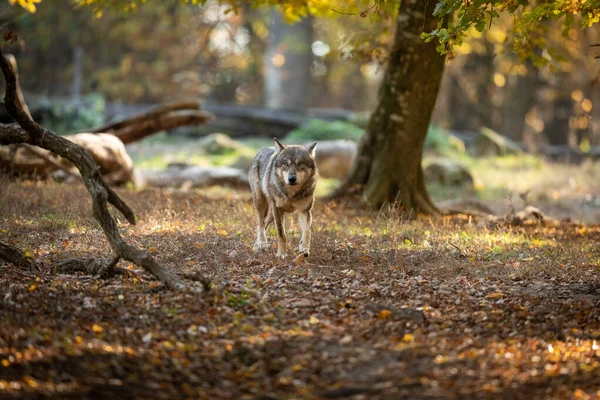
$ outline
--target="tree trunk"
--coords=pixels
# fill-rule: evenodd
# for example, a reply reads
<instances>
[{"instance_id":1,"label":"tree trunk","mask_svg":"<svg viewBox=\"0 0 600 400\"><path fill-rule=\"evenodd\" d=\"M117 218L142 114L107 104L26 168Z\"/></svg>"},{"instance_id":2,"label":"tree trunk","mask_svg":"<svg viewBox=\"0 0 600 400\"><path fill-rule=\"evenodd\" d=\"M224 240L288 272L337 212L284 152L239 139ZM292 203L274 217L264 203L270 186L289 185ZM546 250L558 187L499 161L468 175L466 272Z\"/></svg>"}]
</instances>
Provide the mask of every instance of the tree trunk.
<instances>
[{"instance_id":1,"label":"tree trunk","mask_svg":"<svg viewBox=\"0 0 600 400\"><path fill-rule=\"evenodd\" d=\"M426 190L421 164L424 141L427 133L431 115L435 104L444 68L444 58L437 52L435 40L426 44L419 35L424 31L430 31L436 28L439 20L432 15L435 2L426 7L421 0L407 0L401 2L394 43L385 75L380 89L378 105L372 115L368 124L366 133L360 145L357 161L345 189L359 184L363 189L365 200L370 207L379 208L388 203L399 202L407 212L413 215L419 212L433 213L437 211Z\"/></svg>"},{"instance_id":2,"label":"tree trunk","mask_svg":"<svg viewBox=\"0 0 600 400\"><path fill-rule=\"evenodd\" d=\"M265 103L267 108L280 109L306 109L311 103L310 93L311 69L313 58L311 46L313 38L313 20L310 16L292 25L286 23L280 13L273 9L269 42L265 54L264 66L265 70L264 76L265 84Z\"/></svg>"},{"instance_id":3,"label":"tree trunk","mask_svg":"<svg viewBox=\"0 0 600 400\"><path fill-rule=\"evenodd\" d=\"M523 141L523 136L525 128L527 114L535 104L538 90L542 84L538 69L533 64L530 60L525 62L528 72L524 76L517 75L513 77L509 78L509 86L506 90L507 96L502 108L502 120L499 132L503 135L515 141Z\"/></svg>"},{"instance_id":4,"label":"tree trunk","mask_svg":"<svg viewBox=\"0 0 600 400\"><path fill-rule=\"evenodd\" d=\"M74 103L78 103L81 101L82 93L83 79L84 57L84 48L80 45L76 45L73 50L73 54L72 71L73 69L72 77L71 98Z\"/></svg>"},{"instance_id":5,"label":"tree trunk","mask_svg":"<svg viewBox=\"0 0 600 400\"><path fill-rule=\"evenodd\" d=\"M552 119L546 124L544 131L550 145L569 145L569 134L570 132L569 121L573 108L573 102L569 93L558 93L554 103L554 111L552 115Z\"/></svg>"}]
</instances>

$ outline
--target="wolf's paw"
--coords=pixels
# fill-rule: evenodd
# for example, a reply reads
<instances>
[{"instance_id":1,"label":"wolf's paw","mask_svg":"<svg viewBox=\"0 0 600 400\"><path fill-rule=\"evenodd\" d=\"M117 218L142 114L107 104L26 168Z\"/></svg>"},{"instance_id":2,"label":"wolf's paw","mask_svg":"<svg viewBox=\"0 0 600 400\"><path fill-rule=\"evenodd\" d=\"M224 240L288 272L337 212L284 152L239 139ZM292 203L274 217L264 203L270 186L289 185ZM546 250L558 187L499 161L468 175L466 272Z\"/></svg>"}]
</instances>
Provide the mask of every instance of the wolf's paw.
<instances>
[{"instance_id":1,"label":"wolf's paw","mask_svg":"<svg viewBox=\"0 0 600 400\"><path fill-rule=\"evenodd\" d=\"M308 249L300 249L298 253L299 256L303 256L304 258L308 258L310 255L310 253Z\"/></svg>"},{"instance_id":2,"label":"wolf's paw","mask_svg":"<svg viewBox=\"0 0 600 400\"><path fill-rule=\"evenodd\" d=\"M269 248L269 244L266 242L256 242L253 247L253 251L256 252L268 249Z\"/></svg>"},{"instance_id":3,"label":"wolf's paw","mask_svg":"<svg viewBox=\"0 0 600 400\"><path fill-rule=\"evenodd\" d=\"M281 259L285 259L287 256L287 252L285 251L278 251L277 253L277 257Z\"/></svg>"}]
</instances>

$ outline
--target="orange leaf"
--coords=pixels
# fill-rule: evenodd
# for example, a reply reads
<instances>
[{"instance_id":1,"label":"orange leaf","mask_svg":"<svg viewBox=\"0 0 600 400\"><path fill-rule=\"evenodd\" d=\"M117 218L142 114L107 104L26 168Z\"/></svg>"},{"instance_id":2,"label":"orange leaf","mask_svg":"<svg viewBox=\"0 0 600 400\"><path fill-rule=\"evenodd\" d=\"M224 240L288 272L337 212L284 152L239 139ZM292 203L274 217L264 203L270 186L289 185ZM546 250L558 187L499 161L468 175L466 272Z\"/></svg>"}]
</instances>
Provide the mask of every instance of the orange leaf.
<instances>
[{"instance_id":1,"label":"orange leaf","mask_svg":"<svg viewBox=\"0 0 600 400\"><path fill-rule=\"evenodd\" d=\"M380 311L379 316L379 318L384 319L389 317L392 313L392 311L387 309L383 309L385 310Z\"/></svg>"},{"instance_id":2,"label":"orange leaf","mask_svg":"<svg viewBox=\"0 0 600 400\"><path fill-rule=\"evenodd\" d=\"M485 298L491 299L495 299L499 298L503 296L502 293L496 292L491 294L490 294Z\"/></svg>"}]
</instances>

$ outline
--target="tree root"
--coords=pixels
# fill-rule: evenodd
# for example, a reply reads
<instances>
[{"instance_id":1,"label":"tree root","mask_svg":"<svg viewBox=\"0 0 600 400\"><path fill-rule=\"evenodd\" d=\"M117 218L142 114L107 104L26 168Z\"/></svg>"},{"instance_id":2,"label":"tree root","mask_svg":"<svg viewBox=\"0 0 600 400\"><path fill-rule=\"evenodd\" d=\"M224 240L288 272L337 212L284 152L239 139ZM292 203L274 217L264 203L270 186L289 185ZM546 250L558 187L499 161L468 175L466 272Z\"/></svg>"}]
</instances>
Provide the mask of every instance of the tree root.
<instances>
[{"instance_id":1,"label":"tree root","mask_svg":"<svg viewBox=\"0 0 600 400\"><path fill-rule=\"evenodd\" d=\"M9 244L0 241L0 259L24 269L41 271L40 266L34 261L33 261L17 248Z\"/></svg>"},{"instance_id":2,"label":"tree root","mask_svg":"<svg viewBox=\"0 0 600 400\"><path fill-rule=\"evenodd\" d=\"M37 124L22 108L17 99L17 83L14 71L10 64L0 50L0 67L6 81L6 91L4 102L7 111L19 124L6 124L0 125L0 145L25 143L41 147L54 153L72 162L79 170L82 180L92 199L93 205L93 215L100 225L114 252L122 258L141 266L170 288L176 290L184 288L184 284L178 276L159 265L150 254L128 244L122 239L115 220L108 211L108 202L120 211L131 224L136 224L134 213L102 179L97 165L88 152L81 146L59 136Z\"/></svg>"},{"instance_id":3,"label":"tree root","mask_svg":"<svg viewBox=\"0 0 600 400\"><path fill-rule=\"evenodd\" d=\"M204 276L197 271L196 272L190 273L180 274L180 277L193 281L201 283L205 291L210 291L212 287L212 282Z\"/></svg>"},{"instance_id":4,"label":"tree root","mask_svg":"<svg viewBox=\"0 0 600 400\"><path fill-rule=\"evenodd\" d=\"M124 270L115 267L121 258L119 255L113 258L86 258L88 257L73 258L61 261L57 263L53 266L57 271L65 273L82 272L96 276L99 278L104 279L112 278L116 275L130 275Z\"/></svg>"}]
</instances>

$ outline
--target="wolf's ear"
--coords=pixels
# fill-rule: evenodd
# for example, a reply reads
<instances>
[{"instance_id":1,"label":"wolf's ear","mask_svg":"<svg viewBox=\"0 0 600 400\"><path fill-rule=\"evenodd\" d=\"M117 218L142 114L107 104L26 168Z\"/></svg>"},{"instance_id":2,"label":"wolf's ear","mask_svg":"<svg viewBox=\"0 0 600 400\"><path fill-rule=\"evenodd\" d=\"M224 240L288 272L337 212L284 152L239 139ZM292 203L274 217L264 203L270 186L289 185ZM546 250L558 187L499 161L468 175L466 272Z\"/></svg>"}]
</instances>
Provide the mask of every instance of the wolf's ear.
<instances>
[{"instance_id":1,"label":"wolf's ear","mask_svg":"<svg viewBox=\"0 0 600 400\"><path fill-rule=\"evenodd\" d=\"M284 150L287 146L281 143L277 138L273 138L273 139L276 144L278 148L277 150Z\"/></svg>"},{"instance_id":2,"label":"wolf's ear","mask_svg":"<svg viewBox=\"0 0 600 400\"><path fill-rule=\"evenodd\" d=\"M307 149L310 155L314 158L315 156L315 151L317 144L317 142L315 142L310 145L309 145Z\"/></svg>"}]
</instances>

